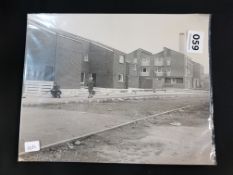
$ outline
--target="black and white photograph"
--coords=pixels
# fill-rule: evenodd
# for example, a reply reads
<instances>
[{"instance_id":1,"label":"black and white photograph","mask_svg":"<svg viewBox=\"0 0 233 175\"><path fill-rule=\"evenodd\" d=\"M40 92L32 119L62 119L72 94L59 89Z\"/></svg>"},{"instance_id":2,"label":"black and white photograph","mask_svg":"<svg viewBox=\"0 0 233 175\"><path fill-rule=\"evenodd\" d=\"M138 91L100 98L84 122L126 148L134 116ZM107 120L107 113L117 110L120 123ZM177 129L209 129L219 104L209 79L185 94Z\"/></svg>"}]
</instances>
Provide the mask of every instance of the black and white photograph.
<instances>
[{"instance_id":1,"label":"black and white photograph","mask_svg":"<svg viewBox=\"0 0 233 175\"><path fill-rule=\"evenodd\" d=\"M209 48L209 37L210 15L206 14L48 14L28 14L25 53L24 70L20 117L20 126L18 150L18 161L69 162L143 164L204 165L216 165L213 120L213 111L210 62Z\"/></svg>"}]
</instances>

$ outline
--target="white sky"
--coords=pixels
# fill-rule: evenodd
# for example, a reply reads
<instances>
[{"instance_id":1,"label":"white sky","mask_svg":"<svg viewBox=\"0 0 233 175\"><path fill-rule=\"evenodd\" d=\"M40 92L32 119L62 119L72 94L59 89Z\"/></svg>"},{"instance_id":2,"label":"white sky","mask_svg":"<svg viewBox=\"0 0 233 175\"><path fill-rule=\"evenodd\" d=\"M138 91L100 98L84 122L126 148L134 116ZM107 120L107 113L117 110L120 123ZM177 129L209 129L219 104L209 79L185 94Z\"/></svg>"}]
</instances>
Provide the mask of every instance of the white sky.
<instances>
[{"instance_id":1,"label":"white sky","mask_svg":"<svg viewBox=\"0 0 233 175\"><path fill-rule=\"evenodd\" d=\"M179 51L179 33L189 30L204 31L204 48L202 54L187 54L195 61L203 65L205 73L209 73L209 54L208 45L209 15L205 14L172 15L154 14L38 14L28 16L37 20L49 26L53 26L74 34L76 34L102 43L127 53L129 53L139 48L147 50L150 52L155 53L162 51L163 47L167 47L174 50Z\"/></svg>"}]
</instances>

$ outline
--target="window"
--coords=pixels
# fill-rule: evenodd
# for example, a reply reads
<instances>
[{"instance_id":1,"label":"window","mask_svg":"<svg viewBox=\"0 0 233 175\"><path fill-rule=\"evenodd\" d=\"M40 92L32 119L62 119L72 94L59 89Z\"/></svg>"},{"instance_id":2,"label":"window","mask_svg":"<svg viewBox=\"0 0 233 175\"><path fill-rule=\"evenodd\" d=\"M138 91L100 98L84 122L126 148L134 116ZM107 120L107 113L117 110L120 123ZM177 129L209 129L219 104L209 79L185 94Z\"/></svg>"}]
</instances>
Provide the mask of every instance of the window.
<instances>
[{"instance_id":1,"label":"window","mask_svg":"<svg viewBox=\"0 0 233 175\"><path fill-rule=\"evenodd\" d=\"M142 58L141 62L142 60L142 65L144 63L145 64L149 64L150 63L150 59L148 58Z\"/></svg>"},{"instance_id":2,"label":"window","mask_svg":"<svg viewBox=\"0 0 233 175\"><path fill-rule=\"evenodd\" d=\"M119 82L123 82L124 81L124 77L123 74L119 74L118 76L118 80Z\"/></svg>"},{"instance_id":3,"label":"window","mask_svg":"<svg viewBox=\"0 0 233 175\"><path fill-rule=\"evenodd\" d=\"M162 72L162 68L160 67L158 67L157 70L157 72Z\"/></svg>"},{"instance_id":4,"label":"window","mask_svg":"<svg viewBox=\"0 0 233 175\"><path fill-rule=\"evenodd\" d=\"M154 65L158 66L162 66L163 64L163 57L160 56L154 59Z\"/></svg>"},{"instance_id":5,"label":"window","mask_svg":"<svg viewBox=\"0 0 233 175\"><path fill-rule=\"evenodd\" d=\"M125 56L121 55L119 57L119 63L124 63L124 57Z\"/></svg>"},{"instance_id":6,"label":"window","mask_svg":"<svg viewBox=\"0 0 233 175\"><path fill-rule=\"evenodd\" d=\"M141 70L140 76L149 76L150 74L150 68L146 67L145 67L141 68L140 72Z\"/></svg>"},{"instance_id":7,"label":"window","mask_svg":"<svg viewBox=\"0 0 233 175\"><path fill-rule=\"evenodd\" d=\"M171 78L165 78L165 83L171 84Z\"/></svg>"},{"instance_id":8,"label":"window","mask_svg":"<svg viewBox=\"0 0 233 175\"><path fill-rule=\"evenodd\" d=\"M142 72L147 72L147 69L146 68L142 68Z\"/></svg>"},{"instance_id":9,"label":"window","mask_svg":"<svg viewBox=\"0 0 233 175\"><path fill-rule=\"evenodd\" d=\"M171 68L169 67L167 67L166 70L166 72L170 73L171 72Z\"/></svg>"},{"instance_id":10,"label":"window","mask_svg":"<svg viewBox=\"0 0 233 175\"><path fill-rule=\"evenodd\" d=\"M171 60L169 59L166 60L168 66L170 66L171 62Z\"/></svg>"},{"instance_id":11,"label":"window","mask_svg":"<svg viewBox=\"0 0 233 175\"><path fill-rule=\"evenodd\" d=\"M172 68L168 67L166 69L166 74L167 76L171 76L171 69Z\"/></svg>"},{"instance_id":12,"label":"window","mask_svg":"<svg viewBox=\"0 0 233 175\"><path fill-rule=\"evenodd\" d=\"M183 82L183 78L177 78L176 81L177 83L182 84Z\"/></svg>"},{"instance_id":13,"label":"window","mask_svg":"<svg viewBox=\"0 0 233 175\"><path fill-rule=\"evenodd\" d=\"M133 70L136 71L137 69L137 65L135 65L137 64L133 65Z\"/></svg>"},{"instance_id":14,"label":"window","mask_svg":"<svg viewBox=\"0 0 233 175\"><path fill-rule=\"evenodd\" d=\"M171 84L176 84L177 82L176 83L176 78L172 78L171 80Z\"/></svg>"},{"instance_id":15,"label":"window","mask_svg":"<svg viewBox=\"0 0 233 175\"><path fill-rule=\"evenodd\" d=\"M135 63L137 63L137 58L134 58L133 63L137 64Z\"/></svg>"},{"instance_id":16,"label":"window","mask_svg":"<svg viewBox=\"0 0 233 175\"><path fill-rule=\"evenodd\" d=\"M88 62L89 61L88 56L89 55L85 55L84 58L84 62Z\"/></svg>"}]
</instances>

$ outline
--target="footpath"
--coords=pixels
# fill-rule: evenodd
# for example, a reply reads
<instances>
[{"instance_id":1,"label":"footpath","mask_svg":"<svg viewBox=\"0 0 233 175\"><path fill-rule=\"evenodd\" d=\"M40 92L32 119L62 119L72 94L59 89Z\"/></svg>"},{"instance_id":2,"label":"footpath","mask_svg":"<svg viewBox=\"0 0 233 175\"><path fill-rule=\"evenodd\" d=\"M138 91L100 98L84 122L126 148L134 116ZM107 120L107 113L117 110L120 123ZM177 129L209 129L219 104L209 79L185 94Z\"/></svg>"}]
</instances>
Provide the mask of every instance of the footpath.
<instances>
[{"instance_id":1,"label":"footpath","mask_svg":"<svg viewBox=\"0 0 233 175\"><path fill-rule=\"evenodd\" d=\"M45 96L27 96L22 98L22 106L26 107L33 106L49 105L73 103L85 103L98 102L96 103L103 102L111 102L118 101L131 100L142 99L159 98L164 96L167 97L177 97L180 95L200 95L210 93L207 91L202 90L182 89L177 89L157 90L158 91L154 92L151 90L144 90L146 91L141 90L137 91L138 90L119 90L114 92L114 91L110 92L105 90L100 89L102 90L97 89L96 93L92 98L88 98L88 94L87 90L83 90L79 93L81 94L70 96L72 95L62 95L61 98L53 98L49 95Z\"/></svg>"}]
</instances>

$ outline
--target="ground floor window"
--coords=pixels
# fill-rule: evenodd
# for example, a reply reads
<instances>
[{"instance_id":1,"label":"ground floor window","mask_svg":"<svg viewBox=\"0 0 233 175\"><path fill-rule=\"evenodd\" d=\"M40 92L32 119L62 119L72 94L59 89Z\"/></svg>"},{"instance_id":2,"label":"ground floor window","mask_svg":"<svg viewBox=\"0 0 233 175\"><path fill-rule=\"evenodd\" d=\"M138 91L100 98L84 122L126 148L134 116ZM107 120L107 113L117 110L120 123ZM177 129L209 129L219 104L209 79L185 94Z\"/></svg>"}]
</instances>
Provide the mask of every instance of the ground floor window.
<instances>
[{"instance_id":1,"label":"ground floor window","mask_svg":"<svg viewBox=\"0 0 233 175\"><path fill-rule=\"evenodd\" d=\"M170 84L182 84L183 82L183 78L165 78L165 83Z\"/></svg>"},{"instance_id":2,"label":"ground floor window","mask_svg":"<svg viewBox=\"0 0 233 175\"><path fill-rule=\"evenodd\" d=\"M123 74L119 74L118 76L118 80L119 82L123 82L124 81L124 77Z\"/></svg>"},{"instance_id":3,"label":"ground floor window","mask_svg":"<svg viewBox=\"0 0 233 175\"><path fill-rule=\"evenodd\" d=\"M183 82L183 78L177 78L176 81L178 84L182 84Z\"/></svg>"},{"instance_id":4,"label":"ground floor window","mask_svg":"<svg viewBox=\"0 0 233 175\"><path fill-rule=\"evenodd\" d=\"M165 78L165 83L170 84L171 84L171 78Z\"/></svg>"}]
</instances>

